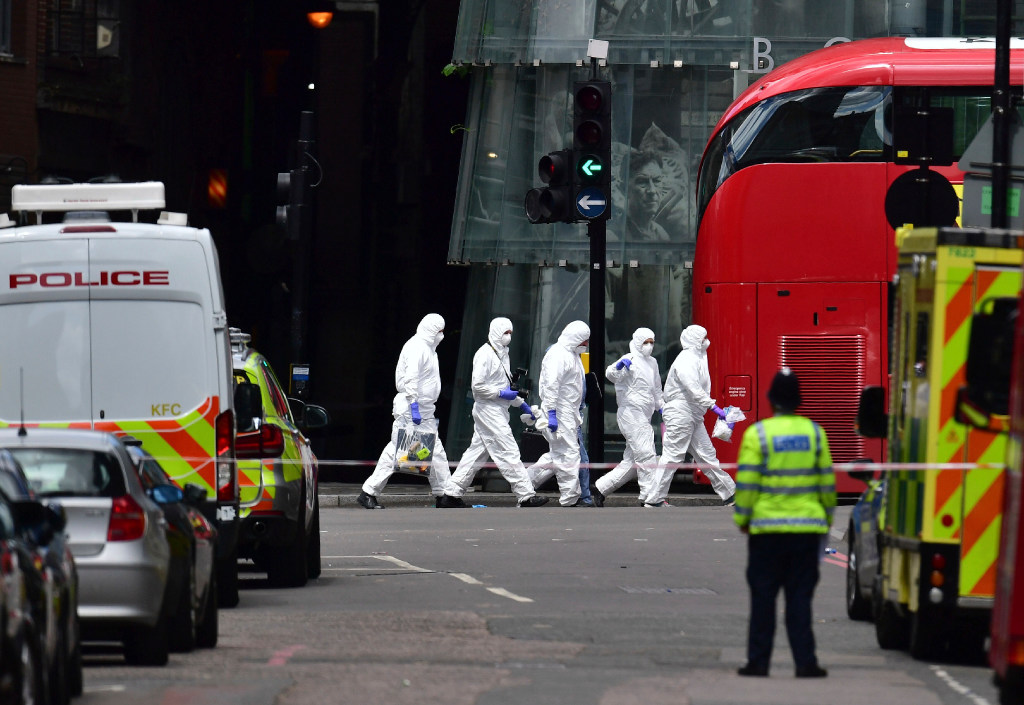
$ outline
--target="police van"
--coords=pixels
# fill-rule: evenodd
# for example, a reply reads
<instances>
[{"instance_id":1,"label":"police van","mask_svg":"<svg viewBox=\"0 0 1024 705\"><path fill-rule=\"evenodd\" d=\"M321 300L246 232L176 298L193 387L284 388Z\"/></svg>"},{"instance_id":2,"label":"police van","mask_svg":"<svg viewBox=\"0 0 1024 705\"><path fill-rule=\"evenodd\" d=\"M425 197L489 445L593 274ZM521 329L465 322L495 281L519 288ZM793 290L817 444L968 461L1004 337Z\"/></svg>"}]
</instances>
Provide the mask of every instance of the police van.
<instances>
[{"instance_id":1,"label":"police van","mask_svg":"<svg viewBox=\"0 0 1024 705\"><path fill-rule=\"evenodd\" d=\"M239 509L231 351L216 247L209 230L188 227L185 214L161 212L155 223L139 222L139 211L159 211L166 206L162 182L17 185L12 188L12 205L19 223L0 213L0 328L5 342L0 347L0 427L15 425L88 428L135 436L179 485L197 484L208 492L202 511L218 526L218 590L222 606L234 606L238 600L237 543Z\"/></svg>"}]
</instances>

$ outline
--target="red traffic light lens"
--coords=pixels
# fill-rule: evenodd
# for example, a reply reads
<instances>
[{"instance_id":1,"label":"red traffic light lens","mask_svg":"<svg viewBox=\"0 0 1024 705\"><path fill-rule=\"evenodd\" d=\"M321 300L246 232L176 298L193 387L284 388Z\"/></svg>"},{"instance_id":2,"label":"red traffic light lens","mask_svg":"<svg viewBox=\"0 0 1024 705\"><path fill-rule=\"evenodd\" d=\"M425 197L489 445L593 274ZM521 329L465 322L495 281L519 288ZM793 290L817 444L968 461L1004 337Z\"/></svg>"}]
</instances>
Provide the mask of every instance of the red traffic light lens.
<instances>
[{"instance_id":1,"label":"red traffic light lens","mask_svg":"<svg viewBox=\"0 0 1024 705\"><path fill-rule=\"evenodd\" d=\"M588 85L580 89L576 95L576 100L579 107L584 110L592 112L601 110L603 107L603 94L598 88L592 85Z\"/></svg>"}]
</instances>

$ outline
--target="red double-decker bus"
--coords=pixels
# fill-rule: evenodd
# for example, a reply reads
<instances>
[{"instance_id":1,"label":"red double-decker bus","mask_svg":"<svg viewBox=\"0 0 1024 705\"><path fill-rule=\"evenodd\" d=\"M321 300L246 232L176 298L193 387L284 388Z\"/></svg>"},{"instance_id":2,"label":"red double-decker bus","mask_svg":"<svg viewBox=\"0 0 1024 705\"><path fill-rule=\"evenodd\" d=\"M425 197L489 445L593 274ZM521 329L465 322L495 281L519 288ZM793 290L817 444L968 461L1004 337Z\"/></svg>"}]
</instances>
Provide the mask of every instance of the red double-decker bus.
<instances>
[{"instance_id":1,"label":"red double-decker bus","mask_svg":"<svg viewBox=\"0 0 1024 705\"><path fill-rule=\"evenodd\" d=\"M896 163L893 145L901 146L913 116L934 108L952 108L954 136L952 165L930 168L948 179L960 196L964 176L955 163L991 113L995 60L994 39L894 38L860 40L828 47L787 63L754 83L734 101L715 126L701 161L698 178L698 231L693 269L693 321L709 330L712 394L721 406L740 406L749 422L770 415L766 390L779 366L789 365L800 377L804 401L800 410L827 430L835 462L884 458L881 440L861 438L854 429L859 393L867 384L888 387L890 288L896 269L895 233L886 218L886 193L897 177L919 167ZM1015 40L1011 46L1011 82L1018 94L1024 73L1024 46ZM734 462L739 444L715 442L721 462ZM841 492L858 492L864 485L840 473L836 481Z\"/></svg>"}]
</instances>

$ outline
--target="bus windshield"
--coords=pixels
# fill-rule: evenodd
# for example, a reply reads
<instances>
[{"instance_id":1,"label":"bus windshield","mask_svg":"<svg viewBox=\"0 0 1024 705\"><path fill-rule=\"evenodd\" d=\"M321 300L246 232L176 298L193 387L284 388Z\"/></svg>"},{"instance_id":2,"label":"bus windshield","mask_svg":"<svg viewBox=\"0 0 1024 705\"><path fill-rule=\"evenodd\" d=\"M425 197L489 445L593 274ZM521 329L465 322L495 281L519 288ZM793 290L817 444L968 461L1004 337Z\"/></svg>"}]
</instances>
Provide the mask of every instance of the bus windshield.
<instances>
[{"instance_id":1,"label":"bus windshield","mask_svg":"<svg viewBox=\"0 0 1024 705\"><path fill-rule=\"evenodd\" d=\"M855 86L808 89L771 97L743 111L724 127L710 145L701 171L698 195L699 213L703 213L715 190L735 172L750 165L774 162L832 162L839 161L880 162L890 158L892 140L887 119L893 89L888 86Z\"/></svg>"}]
</instances>

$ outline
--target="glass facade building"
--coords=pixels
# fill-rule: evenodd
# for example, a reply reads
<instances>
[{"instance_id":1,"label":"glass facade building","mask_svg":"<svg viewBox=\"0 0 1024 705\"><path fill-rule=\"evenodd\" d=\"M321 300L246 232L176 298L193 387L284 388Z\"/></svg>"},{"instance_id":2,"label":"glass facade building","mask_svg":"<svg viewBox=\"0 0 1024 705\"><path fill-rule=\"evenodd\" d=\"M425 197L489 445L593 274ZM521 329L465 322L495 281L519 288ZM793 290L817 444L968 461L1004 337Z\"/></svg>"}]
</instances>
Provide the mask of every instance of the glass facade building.
<instances>
[{"instance_id":1,"label":"glass facade building","mask_svg":"<svg viewBox=\"0 0 1024 705\"><path fill-rule=\"evenodd\" d=\"M572 81L596 77L612 82L612 215L607 224L605 328L606 364L627 352L632 330L645 325L657 333L656 353L663 375L679 350L679 332L690 323L690 286L696 231L696 170L710 132L725 109L751 82L788 60L835 42L885 35L930 36L993 35L997 0L580 0L462 0L453 57L472 82L449 250L450 265L471 267L447 443L454 458L467 446L472 432L470 387L472 355L485 342L488 322L495 316L508 316L516 327L510 352L513 367L528 368L536 379L542 355L567 323L577 318L589 322L589 243L586 224L530 224L523 208L526 191L539 185L536 162L544 154L572 146ZM605 436L610 456L621 444L614 418L614 393L605 394ZM609 41L608 57L594 66L586 54L590 38ZM1024 2L1013 0L1014 19L1024 16Z\"/></svg>"}]
</instances>

